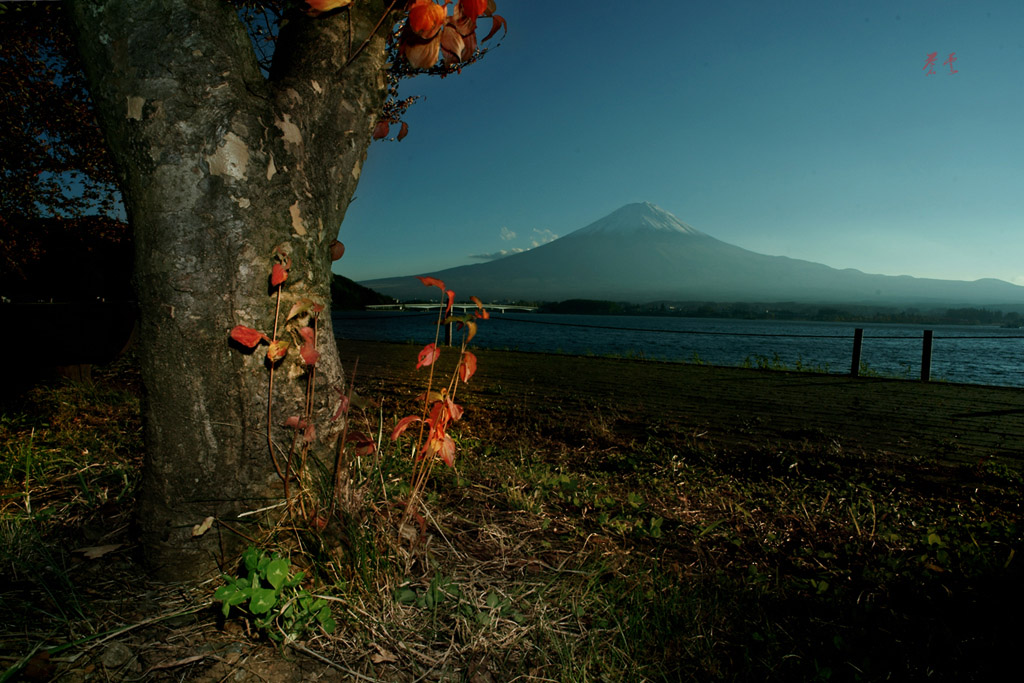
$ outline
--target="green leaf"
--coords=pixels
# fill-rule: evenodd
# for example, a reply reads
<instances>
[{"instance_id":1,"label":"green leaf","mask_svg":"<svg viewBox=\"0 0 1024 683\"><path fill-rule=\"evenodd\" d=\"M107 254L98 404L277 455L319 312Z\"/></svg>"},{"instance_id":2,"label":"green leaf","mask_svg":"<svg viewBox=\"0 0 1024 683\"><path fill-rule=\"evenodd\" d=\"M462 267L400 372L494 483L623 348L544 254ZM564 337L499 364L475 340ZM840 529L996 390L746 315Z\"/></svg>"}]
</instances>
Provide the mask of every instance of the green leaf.
<instances>
[{"instance_id":1,"label":"green leaf","mask_svg":"<svg viewBox=\"0 0 1024 683\"><path fill-rule=\"evenodd\" d=\"M275 589L279 589L288 577L290 566L289 561L283 558L278 557L269 562L266 569L266 576L267 580Z\"/></svg>"},{"instance_id":2,"label":"green leaf","mask_svg":"<svg viewBox=\"0 0 1024 683\"><path fill-rule=\"evenodd\" d=\"M399 589L396 593L396 600L401 604L405 604L407 605L417 603L417 593L412 589L407 587Z\"/></svg>"},{"instance_id":3,"label":"green leaf","mask_svg":"<svg viewBox=\"0 0 1024 683\"><path fill-rule=\"evenodd\" d=\"M262 553L253 546L249 546L242 556L246 568L250 574L256 571Z\"/></svg>"},{"instance_id":4,"label":"green leaf","mask_svg":"<svg viewBox=\"0 0 1024 683\"><path fill-rule=\"evenodd\" d=\"M253 589L251 598L249 604L249 610L254 614L264 614L270 611L274 606L277 600L277 592L271 589L259 588Z\"/></svg>"},{"instance_id":5,"label":"green leaf","mask_svg":"<svg viewBox=\"0 0 1024 683\"><path fill-rule=\"evenodd\" d=\"M334 619L329 617L319 622L321 626L325 632L329 634L333 634L336 629L336 623Z\"/></svg>"},{"instance_id":6,"label":"green leaf","mask_svg":"<svg viewBox=\"0 0 1024 683\"><path fill-rule=\"evenodd\" d=\"M223 585L216 590L213 596L213 600L223 602L227 600L229 597L237 592L237 588L232 584L227 585Z\"/></svg>"}]
</instances>

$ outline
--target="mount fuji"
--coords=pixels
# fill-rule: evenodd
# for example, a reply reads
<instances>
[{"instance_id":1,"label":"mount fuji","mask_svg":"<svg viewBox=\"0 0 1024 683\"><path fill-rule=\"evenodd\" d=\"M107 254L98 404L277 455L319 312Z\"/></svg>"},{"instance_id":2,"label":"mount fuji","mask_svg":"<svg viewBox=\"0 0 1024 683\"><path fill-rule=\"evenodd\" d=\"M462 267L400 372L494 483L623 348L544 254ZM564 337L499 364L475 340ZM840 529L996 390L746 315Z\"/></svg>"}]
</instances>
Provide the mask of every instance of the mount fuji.
<instances>
[{"instance_id":1,"label":"mount fuji","mask_svg":"<svg viewBox=\"0 0 1024 683\"><path fill-rule=\"evenodd\" d=\"M809 261L759 254L716 239L688 225L657 206L646 202L626 205L594 223L544 245L490 262L458 267L433 273L461 296L473 294L485 300L559 301L569 299L598 299L640 303L658 301L849 303L885 305L975 305L1024 304L1024 288L994 278L970 282L868 274L854 269L836 269ZM422 285L410 276L366 281L361 284L398 299L426 298Z\"/></svg>"}]
</instances>

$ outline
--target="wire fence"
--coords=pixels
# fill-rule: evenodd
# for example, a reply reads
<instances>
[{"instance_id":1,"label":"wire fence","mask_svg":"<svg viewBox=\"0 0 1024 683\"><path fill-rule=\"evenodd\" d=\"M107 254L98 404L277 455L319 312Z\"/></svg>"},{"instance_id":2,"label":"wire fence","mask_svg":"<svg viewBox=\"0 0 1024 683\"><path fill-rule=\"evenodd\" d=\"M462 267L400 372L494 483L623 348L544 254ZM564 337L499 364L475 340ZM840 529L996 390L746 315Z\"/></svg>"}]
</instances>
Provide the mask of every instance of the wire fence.
<instances>
[{"instance_id":1,"label":"wire fence","mask_svg":"<svg viewBox=\"0 0 1024 683\"><path fill-rule=\"evenodd\" d=\"M931 375L932 344L937 341L970 341L974 342L1024 340L1024 333L984 334L934 334L934 330L924 329L914 334L865 333L865 328L853 327L853 333L811 333L674 329L662 327L647 327L599 324L587 322L570 322L500 315L491 317L487 324L538 326L561 328L572 328L602 332L688 336L785 339L847 340L853 342L849 375L856 376L861 372L861 351L865 342L882 341L916 342L921 344L921 380L928 381ZM437 313L430 311L421 313L403 312L392 315L346 316L345 321L383 321L391 319L438 318ZM447 343L451 342L452 330L449 324L445 338ZM793 321L797 324L805 321Z\"/></svg>"}]
</instances>

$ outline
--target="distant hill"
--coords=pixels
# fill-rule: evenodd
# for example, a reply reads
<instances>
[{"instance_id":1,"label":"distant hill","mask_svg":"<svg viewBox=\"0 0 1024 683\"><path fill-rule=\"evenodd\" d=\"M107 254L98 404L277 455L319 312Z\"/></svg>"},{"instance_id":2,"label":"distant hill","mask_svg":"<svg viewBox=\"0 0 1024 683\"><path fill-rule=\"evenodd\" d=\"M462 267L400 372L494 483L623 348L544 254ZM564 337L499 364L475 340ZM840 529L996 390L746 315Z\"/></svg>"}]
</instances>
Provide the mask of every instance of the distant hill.
<instances>
[{"instance_id":1,"label":"distant hill","mask_svg":"<svg viewBox=\"0 0 1024 683\"><path fill-rule=\"evenodd\" d=\"M487 300L559 301L569 299L595 299L629 302L672 301L786 301L803 303L930 306L1024 304L1024 287L989 278L970 282L868 274L854 269L836 269L809 261L760 254L720 241L690 226L651 203L630 204L585 227L539 247L487 263L458 267L433 273L461 295L473 294ZM372 280L362 283L379 292L400 299L423 298L422 285L410 276Z\"/></svg>"},{"instance_id":2,"label":"distant hill","mask_svg":"<svg viewBox=\"0 0 1024 683\"><path fill-rule=\"evenodd\" d=\"M334 274L331 286L332 310L362 310L368 305L375 305L396 303L392 297L383 295L367 287L361 285L343 276Z\"/></svg>"}]
</instances>

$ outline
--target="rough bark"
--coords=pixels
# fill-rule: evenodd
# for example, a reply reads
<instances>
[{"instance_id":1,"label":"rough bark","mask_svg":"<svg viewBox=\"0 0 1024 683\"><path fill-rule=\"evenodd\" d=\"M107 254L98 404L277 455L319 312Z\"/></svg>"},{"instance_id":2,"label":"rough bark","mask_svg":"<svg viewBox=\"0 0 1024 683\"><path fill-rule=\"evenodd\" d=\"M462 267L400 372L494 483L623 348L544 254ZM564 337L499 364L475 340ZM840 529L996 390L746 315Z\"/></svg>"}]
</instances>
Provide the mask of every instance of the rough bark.
<instances>
[{"instance_id":1,"label":"rough bark","mask_svg":"<svg viewBox=\"0 0 1024 683\"><path fill-rule=\"evenodd\" d=\"M282 28L270 79L261 77L247 34L230 5L220 0L73 0L69 3L77 40L102 127L116 162L135 236L137 292L141 314L139 345L143 378L146 455L138 516L144 557L159 578L189 581L210 572L245 541L227 528L243 529L256 518L239 514L279 502L284 488L273 467L267 441L268 372L262 349L249 355L228 344L228 332L239 323L271 334L276 303L268 280L275 246L287 245L293 261L281 308L304 296L329 305L330 249L356 185L385 92L385 21L354 60L355 51L374 30L390 2L362 0L351 9L314 20L297 14ZM320 437L315 448L330 451L330 423L343 377L328 314L319 323L315 417ZM292 442L283 420L300 412L307 379L292 352L275 371L271 433L279 445ZM210 515L227 524L194 538L191 529Z\"/></svg>"}]
</instances>

